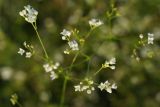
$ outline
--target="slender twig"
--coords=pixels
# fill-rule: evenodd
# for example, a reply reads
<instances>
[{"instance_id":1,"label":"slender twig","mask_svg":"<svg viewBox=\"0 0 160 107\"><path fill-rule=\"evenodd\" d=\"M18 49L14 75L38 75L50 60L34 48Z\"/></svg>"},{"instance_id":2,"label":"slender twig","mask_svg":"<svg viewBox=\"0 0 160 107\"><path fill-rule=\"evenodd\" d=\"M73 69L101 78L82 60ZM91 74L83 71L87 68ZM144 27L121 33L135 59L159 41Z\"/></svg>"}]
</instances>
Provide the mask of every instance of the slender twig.
<instances>
[{"instance_id":1,"label":"slender twig","mask_svg":"<svg viewBox=\"0 0 160 107\"><path fill-rule=\"evenodd\" d=\"M103 68L102 66L98 71L94 73L94 76L98 74Z\"/></svg>"},{"instance_id":2,"label":"slender twig","mask_svg":"<svg viewBox=\"0 0 160 107\"><path fill-rule=\"evenodd\" d=\"M68 78L65 74L65 78L63 84L62 92L61 96L60 107L63 107L64 106L65 94L66 87L67 85ZM70 73L71 72L73 65L77 58L80 52L81 51L77 52L73 59L69 69Z\"/></svg>"},{"instance_id":3,"label":"slender twig","mask_svg":"<svg viewBox=\"0 0 160 107\"><path fill-rule=\"evenodd\" d=\"M85 38L85 40L90 36L92 32L95 28L94 26L93 28L91 28L89 32L87 34Z\"/></svg>"},{"instance_id":4,"label":"slender twig","mask_svg":"<svg viewBox=\"0 0 160 107\"><path fill-rule=\"evenodd\" d=\"M66 76L63 83L63 87L61 96L60 107L63 107L65 98L65 92L67 84L67 78Z\"/></svg>"},{"instance_id":5,"label":"slender twig","mask_svg":"<svg viewBox=\"0 0 160 107\"><path fill-rule=\"evenodd\" d=\"M47 59L48 61L49 57L43 43L39 34L37 30L36 22L34 25L32 22L32 25L35 31L41 45L45 54L46 59Z\"/></svg>"}]
</instances>

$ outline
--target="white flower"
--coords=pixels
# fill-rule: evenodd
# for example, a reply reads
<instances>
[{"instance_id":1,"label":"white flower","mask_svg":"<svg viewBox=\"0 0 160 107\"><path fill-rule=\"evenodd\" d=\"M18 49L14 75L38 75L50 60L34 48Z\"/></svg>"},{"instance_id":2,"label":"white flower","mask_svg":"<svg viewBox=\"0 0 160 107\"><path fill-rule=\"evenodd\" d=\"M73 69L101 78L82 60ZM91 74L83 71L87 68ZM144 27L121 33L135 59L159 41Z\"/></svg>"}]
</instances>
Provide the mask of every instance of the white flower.
<instances>
[{"instance_id":1,"label":"white flower","mask_svg":"<svg viewBox=\"0 0 160 107\"><path fill-rule=\"evenodd\" d=\"M63 29L63 31L59 34L63 35L62 38L62 40L67 40L67 37L68 39L71 35L71 32L65 29Z\"/></svg>"},{"instance_id":2,"label":"white flower","mask_svg":"<svg viewBox=\"0 0 160 107\"><path fill-rule=\"evenodd\" d=\"M23 7L25 8L25 9L19 12L20 16L24 17L27 22L31 23L36 22L37 17L38 13L36 10L29 5Z\"/></svg>"},{"instance_id":3,"label":"white flower","mask_svg":"<svg viewBox=\"0 0 160 107\"><path fill-rule=\"evenodd\" d=\"M57 62L53 65L53 69L59 69L57 68L61 65L59 64L61 63Z\"/></svg>"},{"instance_id":4,"label":"white flower","mask_svg":"<svg viewBox=\"0 0 160 107\"><path fill-rule=\"evenodd\" d=\"M80 85L76 85L75 87L74 85L75 91L81 91L81 89Z\"/></svg>"},{"instance_id":5,"label":"white flower","mask_svg":"<svg viewBox=\"0 0 160 107\"><path fill-rule=\"evenodd\" d=\"M115 69L116 59L117 58L111 58L108 62L107 59L103 65L102 63L102 67L105 68L109 67L110 68L114 70Z\"/></svg>"},{"instance_id":6,"label":"white flower","mask_svg":"<svg viewBox=\"0 0 160 107\"><path fill-rule=\"evenodd\" d=\"M48 64L44 64L43 66L46 72L51 72L53 70L52 66Z\"/></svg>"},{"instance_id":7,"label":"white flower","mask_svg":"<svg viewBox=\"0 0 160 107\"><path fill-rule=\"evenodd\" d=\"M106 90L108 93L112 93L112 89L117 89L117 87L115 83L112 84L107 81L104 83L99 83L101 84L97 87L102 91L102 90Z\"/></svg>"},{"instance_id":8,"label":"white flower","mask_svg":"<svg viewBox=\"0 0 160 107\"><path fill-rule=\"evenodd\" d=\"M21 48L19 48L18 54L23 55L25 52L25 50Z\"/></svg>"},{"instance_id":9,"label":"white flower","mask_svg":"<svg viewBox=\"0 0 160 107\"><path fill-rule=\"evenodd\" d=\"M148 33L148 44L153 44L154 38L154 34Z\"/></svg>"},{"instance_id":10,"label":"white flower","mask_svg":"<svg viewBox=\"0 0 160 107\"><path fill-rule=\"evenodd\" d=\"M98 19L94 19L94 18L90 20L89 21L89 25L92 27L97 27L103 24L103 22Z\"/></svg>"},{"instance_id":11,"label":"white flower","mask_svg":"<svg viewBox=\"0 0 160 107\"><path fill-rule=\"evenodd\" d=\"M139 37L141 39L143 39L144 35L143 37L143 34L140 34Z\"/></svg>"},{"instance_id":12,"label":"white flower","mask_svg":"<svg viewBox=\"0 0 160 107\"><path fill-rule=\"evenodd\" d=\"M101 84L97 87L102 91L105 87L105 84L104 83L99 83Z\"/></svg>"},{"instance_id":13,"label":"white flower","mask_svg":"<svg viewBox=\"0 0 160 107\"><path fill-rule=\"evenodd\" d=\"M32 53L30 52L26 52L26 58L30 58L32 55Z\"/></svg>"},{"instance_id":14,"label":"white flower","mask_svg":"<svg viewBox=\"0 0 160 107\"><path fill-rule=\"evenodd\" d=\"M75 50L79 50L78 43L74 40L70 41L69 40L68 44L70 48L74 51Z\"/></svg>"},{"instance_id":15,"label":"white flower","mask_svg":"<svg viewBox=\"0 0 160 107\"><path fill-rule=\"evenodd\" d=\"M52 70L50 76L52 81L53 80L59 77L58 76L54 71L53 71Z\"/></svg>"}]
</instances>

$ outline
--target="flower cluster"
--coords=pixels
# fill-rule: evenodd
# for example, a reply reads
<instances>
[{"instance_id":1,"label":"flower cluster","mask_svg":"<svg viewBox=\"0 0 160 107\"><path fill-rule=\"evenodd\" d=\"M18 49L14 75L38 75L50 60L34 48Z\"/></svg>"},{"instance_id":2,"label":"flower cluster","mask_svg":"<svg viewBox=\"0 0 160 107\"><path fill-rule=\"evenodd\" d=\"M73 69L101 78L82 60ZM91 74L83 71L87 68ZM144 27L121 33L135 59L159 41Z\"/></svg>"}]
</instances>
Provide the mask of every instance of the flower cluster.
<instances>
[{"instance_id":1,"label":"flower cluster","mask_svg":"<svg viewBox=\"0 0 160 107\"><path fill-rule=\"evenodd\" d=\"M91 94L93 90L94 92L95 88L93 86L93 81L88 79L85 79L85 81L79 83L79 85L74 86L75 90L76 91L83 92L81 91L86 91L88 93L86 94Z\"/></svg>"},{"instance_id":2,"label":"flower cluster","mask_svg":"<svg viewBox=\"0 0 160 107\"><path fill-rule=\"evenodd\" d=\"M108 67L114 70L115 69L116 59L117 58L111 58L108 62L107 59L103 65L102 63L102 68L107 68Z\"/></svg>"},{"instance_id":3,"label":"flower cluster","mask_svg":"<svg viewBox=\"0 0 160 107\"><path fill-rule=\"evenodd\" d=\"M90 20L89 21L89 25L94 28L95 27L97 27L103 24L104 23L100 20L98 19L94 19L94 18Z\"/></svg>"},{"instance_id":4,"label":"flower cluster","mask_svg":"<svg viewBox=\"0 0 160 107\"><path fill-rule=\"evenodd\" d=\"M146 44L151 45L149 44L153 45L154 43L154 34L150 33L148 33L147 36L149 38L144 38L146 37L142 34L139 35L140 40L138 42L135 46L134 50L133 48L133 53L131 57L135 58L137 61L140 61L140 56L146 56L146 55L151 58L153 56L154 52L146 46L148 45Z\"/></svg>"},{"instance_id":5,"label":"flower cluster","mask_svg":"<svg viewBox=\"0 0 160 107\"><path fill-rule=\"evenodd\" d=\"M27 22L31 23L36 22L37 17L38 13L36 10L29 5L25 6L24 5L24 10L23 10L19 12L20 16L24 17Z\"/></svg>"},{"instance_id":6,"label":"flower cluster","mask_svg":"<svg viewBox=\"0 0 160 107\"><path fill-rule=\"evenodd\" d=\"M57 61L55 64L51 64L47 63L43 65L43 67L48 74L49 71L51 79L51 80L55 80L54 79L58 78L58 76L55 72L54 70L57 70L60 65Z\"/></svg>"},{"instance_id":7,"label":"flower cluster","mask_svg":"<svg viewBox=\"0 0 160 107\"><path fill-rule=\"evenodd\" d=\"M68 54L72 51L78 51L79 49L79 44L78 43L75 39L71 40L71 34L73 34L69 31L65 29L62 29L64 30L60 33L62 36L62 40L67 40L68 41L69 49L67 49L63 52L66 54Z\"/></svg>"},{"instance_id":8,"label":"flower cluster","mask_svg":"<svg viewBox=\"0 0 160 107\"><path fill-rule=\"evenodd\" d=\"M102 90L106 90L108 93L112 93L112 89L117 89L117 87L115 83L112 84L107 81L103 82L105 83L100 83L98 86L98 87L102 92Z\"/></svg>"},{"instance_id":9,"label":"flower cluster","mask_svg":"<svg viewBox=\"0 0 160 107\"><path fill-rule=\"evenodd\" d=\"M25 48L26 49L19 48L18 54L23 55L24 53L26 58L31 58L31 57L33 54L34 53L33 46L28 44L25 42L23 44Z\"/></svg>"}]
</instances>

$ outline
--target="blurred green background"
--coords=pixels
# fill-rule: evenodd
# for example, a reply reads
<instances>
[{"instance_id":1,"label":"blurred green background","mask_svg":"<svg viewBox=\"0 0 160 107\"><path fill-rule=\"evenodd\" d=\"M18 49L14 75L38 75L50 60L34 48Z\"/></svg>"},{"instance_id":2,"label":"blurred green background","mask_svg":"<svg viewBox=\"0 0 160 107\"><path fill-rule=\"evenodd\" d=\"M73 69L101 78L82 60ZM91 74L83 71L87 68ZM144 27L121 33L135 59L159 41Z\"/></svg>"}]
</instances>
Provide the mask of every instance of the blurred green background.
<instances>
[{"instance_id":1,"label":"blurred green background","mask_svg":"<svg viewBox=\"0 0 160 107\"><path fill-rule=\"evenodd\" d=\"M24 41L33 44L36 50L41 53L42 51L31 24L27 23L18 13L24 8L22 7L29 4L32 6L39 12L37 21L38 25L38 30L41 36L49 54L53 60L60 61L63 67L69 64L74 55L64 55L63 52L67 44L61 40L61 36L59 33L64 29L62 28L72 29L76 28L80 30L80 35L85 36L89 30L88 20L92 18L98 18L104 21L104 25L94 31L88 40L85 49L85 53L92 57L90 64L90 70L94 71L99 68L106 58L109 58L115 56L117 59L116 71L107 70L103 70L96 79L98 82L107 80L113 80L117 82L118 88L111 94L104 91L99 91L98 89L90 95L74 92L73 86L79 83L73 82L69 82L67 86L65 103L66 107L160 107L160 40L159 42L160 34L160 0L115 0L115 5L117 8L120 16L114 19L112 25L113 37L116 39L106 39L109 34L109 27L106 16L106 11L110 11L110 0L0 0L0 107L12 107L9 99L12 94L17 93L19 97L19 102L25 107L58 107L62 88L63 78L61 78L51 81L49 77L42 68L43 61L35 57L36 58L27 59L17 54L19 47L21 47ZM154 53L153 58L148 58L146 54L141 55L141 59L139 63L133 58L131 58L132 51L138 40L139 33L147 34L148 32L155 33L155 39L154 44L146 49L151 49ZM87 69L87 62L77 67L73 68L73 72L83 75ZM77 61L81 60L80 56ZM143 47L140 52L144 50Z\"/></svg>"}]
</instances>

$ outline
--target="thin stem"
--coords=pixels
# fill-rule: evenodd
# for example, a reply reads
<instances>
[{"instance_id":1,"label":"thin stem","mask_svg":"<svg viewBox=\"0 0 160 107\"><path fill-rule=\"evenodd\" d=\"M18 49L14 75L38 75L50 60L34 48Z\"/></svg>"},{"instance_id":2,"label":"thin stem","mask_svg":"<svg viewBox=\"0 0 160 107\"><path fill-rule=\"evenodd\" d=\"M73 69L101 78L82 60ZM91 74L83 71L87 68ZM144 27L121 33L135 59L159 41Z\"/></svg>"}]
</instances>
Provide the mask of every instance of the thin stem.
<instances>
[{"instance_id":1,"label":"thin stem","mask_svg":"<svg viewBox=\"0 0 160 107\"><path fill-rule=\"evenodd\" d=\"M62 93L61 96L60 107L63 107L64 105L65 96L65 92L67 84L68 78L66 75L63 83ZM77 58L80 52L77 52L73 59L70 67L69 70L71 72L73 65Z\"/></svg>"},{"instance_id":2,"label":"thin stem","mask_svg":"<svg viewBox=\"0 0 160 107\"><path fill-rule=\"evenodd\" d=\"M77 52L73 59L71 65L70 70L71 72L72 67L78 56L80 52L81 51Z\"/></svg>"},{"instance_id":3,"label":"thin stem","mask_svg":"<svg viewBox=\"0 0 160 107\"><path fill-rule=\"evenodd\" d=\"M72 65L72 67L78 66L79 65L87 61L89 61L89 58L87 58L83 60L79 63ZM70 67L70 66L66 67L65 66L64 70L67 69L71 68Z\"/></svg>"},{"instance_id":4,"label":"thin stem","mask_svg":"<svg viewBox=\"0 0 160 107\"><path fill-rule=\"evenodd\" d=\"M49 57L43 43L39 34L37 30L36 22L34 26L33 22L32 25L36 33L42 47L45 54L45 56L48 61Z\"/></svg>"},{"instance_id":5,"label":"thin stem","mask_svg":"<svg viewBox=\"0 0 160 107\"><path fill-rule=\"evenodd\" d=\"M102 66L98 71L94 73L94 76L98 74L103 68Z\"/></svg>"},{"instance_id":6,"label":"thin stem","mask_svg":"<svg viewBox=\"0 0 160 107\"><path fill-rule=\"evenodd\" d=\"M63 107L64 106L65 94L66 87L67 83L67 78L66 76L63 83L63 87L61 96L60 107Z\"/></svg>"},{"instance_id":7,"label":"thin stem","mask_svg":"<svg viewBox=\"0 0 160 107\"><path fill-rule=\"evenodd\" d=\"M90 36L91 32L96 28L95 27L91 28L91 29L87 34L85 38L86 39Z\"/></svg>"}]
</instances>

